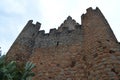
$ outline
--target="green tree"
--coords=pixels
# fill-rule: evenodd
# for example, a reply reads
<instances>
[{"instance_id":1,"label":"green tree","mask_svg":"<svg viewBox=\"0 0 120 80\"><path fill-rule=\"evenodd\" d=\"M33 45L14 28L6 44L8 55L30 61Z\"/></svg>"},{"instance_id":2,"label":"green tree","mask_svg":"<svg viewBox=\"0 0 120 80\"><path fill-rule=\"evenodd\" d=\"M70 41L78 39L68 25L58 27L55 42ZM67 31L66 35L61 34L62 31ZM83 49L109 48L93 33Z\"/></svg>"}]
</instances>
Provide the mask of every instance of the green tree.
<instances>
[{"instance_id":1,"label":"green tree","mask_svg":"<svg viewBox=\"0 0 120 80\"><path fill-rule=\"evenodd\" d=\"M31 80L34 75L35 75L32 71L32 70L35 66L36 65L31 62L27 62L24 66L24 67L21 68L17 67L17 65L16 61L12 61L8 63L7 64L5 60L5 56L6 55L0 57L0 80Z\"/></svg>"}]
</instances>

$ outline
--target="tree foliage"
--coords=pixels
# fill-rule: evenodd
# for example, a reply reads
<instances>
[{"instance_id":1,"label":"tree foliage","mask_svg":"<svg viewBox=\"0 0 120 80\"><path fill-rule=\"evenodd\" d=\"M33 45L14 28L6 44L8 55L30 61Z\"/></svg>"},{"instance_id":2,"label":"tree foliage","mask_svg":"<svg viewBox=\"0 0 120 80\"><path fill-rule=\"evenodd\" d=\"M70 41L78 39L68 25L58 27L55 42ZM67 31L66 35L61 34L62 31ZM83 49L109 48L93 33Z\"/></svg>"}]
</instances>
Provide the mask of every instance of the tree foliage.
<instances>
[{"instance_id":1,"label":"tree foliage","mask_svg":"<svg viewBox=\"0 0 120 80\"><path fill-rule=\"evenodd\" d=\"M24 65L25 66L21 68L17 67L17 65L16 61L12 61L8 63L7 64L5 60L5 56L6 55L0 57L0 80L32 80L32 77L35 75L32 71L32 70L35 66L32 62L28 62Z\"/></svg>"}]
</instances>

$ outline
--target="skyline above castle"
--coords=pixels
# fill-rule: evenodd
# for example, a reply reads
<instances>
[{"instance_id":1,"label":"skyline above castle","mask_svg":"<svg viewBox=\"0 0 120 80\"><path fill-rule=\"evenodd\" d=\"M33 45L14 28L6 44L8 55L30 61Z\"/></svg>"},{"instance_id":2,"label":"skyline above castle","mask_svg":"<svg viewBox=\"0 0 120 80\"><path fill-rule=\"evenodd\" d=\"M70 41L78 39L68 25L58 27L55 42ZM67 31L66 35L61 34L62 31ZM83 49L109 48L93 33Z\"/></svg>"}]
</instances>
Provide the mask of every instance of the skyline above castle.
<instances>
[{"instance_id":1,"label":"skyline above castle","mask_svg":"<svg viewBox=\"0 0 120 80\"><path fill-rule=\"evenodd\" d=\"M103 1L98 0L100 1L94 0L96 1L86 0L77 0L73 1L67 0L66 1L62 0L58 1L58 0L49 1L45 0L22 0L18 1L14 0L8 1L10 0L1 0L0 7L0 13L1 11L0 18L1 19L0 26L0 35L1 39L0 41L0 45L2 48L2 52L5 53L6 53L18 35L23 28L27 21L31 19L35 20L34 21L33 23L35 23L37 21L41 23L42 23L41 29L43 29L47 32L49 32L49 29L54 28L55 28L59 27L61 23L65 20L68 15L69 17L69 15L79 23L81 23L80 18L81 15L87 11L85 10L89 7L93 7L94 9L97 5L99 7L108 21L114 32L118 40L120 41L119 30L119 21L120 17L119 15L120 13L119 8L120 4L119 6L120 1L119 0L111 1L107 0ZM108 3L109 1L109 5ZM112 7L111 5L112 3ZM47 4L48 3L50 4Z\"/></svg>"}]
</instances>

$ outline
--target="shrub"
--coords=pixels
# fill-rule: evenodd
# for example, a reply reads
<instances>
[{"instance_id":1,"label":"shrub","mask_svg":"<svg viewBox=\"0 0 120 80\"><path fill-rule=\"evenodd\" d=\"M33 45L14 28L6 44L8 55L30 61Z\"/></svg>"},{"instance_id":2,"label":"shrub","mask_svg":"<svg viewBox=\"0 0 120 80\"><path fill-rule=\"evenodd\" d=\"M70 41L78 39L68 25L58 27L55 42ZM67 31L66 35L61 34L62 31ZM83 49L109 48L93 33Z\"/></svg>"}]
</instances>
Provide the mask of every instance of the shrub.
<instances>
[{"instance_id":1,"label":"shrub","mask_svg":"<svg viewBox=\"0 0 120 80\"><path fill-rule=\"evenodd\" d=\"M35 75L32 71L32 69L36 66L31 62L26 62L26 64L24 66L24 68L23 66L21 70L18 66L17 68L17 64L16 61L12 61L8 63L7 64L5 60L5 56L6 55L0 57L0 80L31 80L34 75Z\"/></svg>"}]
</instances>

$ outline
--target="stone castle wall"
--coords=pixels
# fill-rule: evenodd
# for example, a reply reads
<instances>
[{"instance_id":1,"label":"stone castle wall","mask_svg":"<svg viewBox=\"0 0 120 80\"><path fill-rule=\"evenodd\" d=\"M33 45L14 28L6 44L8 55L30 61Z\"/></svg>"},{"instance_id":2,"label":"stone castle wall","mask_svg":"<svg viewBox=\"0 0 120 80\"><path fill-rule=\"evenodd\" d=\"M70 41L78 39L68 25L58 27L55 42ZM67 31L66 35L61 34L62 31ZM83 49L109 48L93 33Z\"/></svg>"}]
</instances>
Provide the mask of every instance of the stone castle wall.
<instances>
[{"instance_id":1,"label":"stone castle wall","mask_svg":"<svg viewBox=\"0 0 120 80\"><path fill-rule=\"evenodd\" d=\"M55 29L51 29L50 32L50 33L45 34L44 31L40 31L38 34L38 35L35 40L35 43L34 48L49 47L53 46L66 45L73 44L75 42L81 43L82 39L82 33L80 27L81 26L75 26L77 27L73 30L68 30L68 28L67 27L63 27L62 30L62 32L59 32L59 31ZM76 37L77 34L78 37Z\"/></svg>"},{"instance_id":2,"label":"stone castle wall","mask_svg":"<svg viewBox=\"0 0 120 80\"><path fill-rule=\"evenodd\" d=\"M7 60L15 60L19 62L19 63L23 63L27 61L30 61L36 64L36 68L32 70L36 73L36 76L32 79L35 80L35 79L42 80L119 80L120 78L120 45L117 40L113 33L107 21L99 9L97 8L93 10L92 8L88 8L86 13L81 16L81 25L74 20L69 16L61 25L58 29L51 29L49 33L45 33L45 31L43 30L39 30L41 26L42 25L38 22L35 24L32 23L32 20L29 21L14 43L11 47L7 54Z\"/></svg>"}]
</instances>

